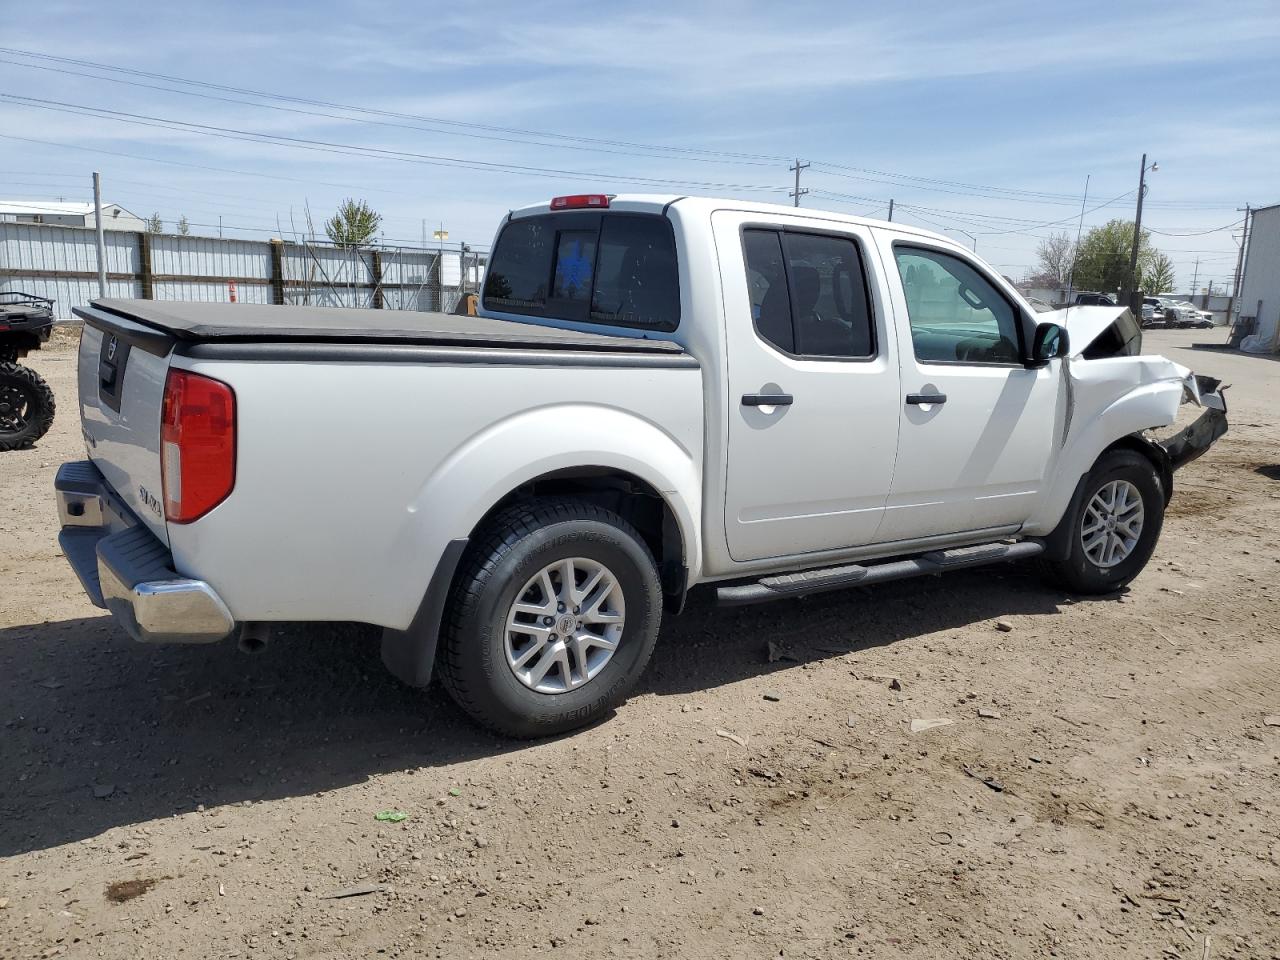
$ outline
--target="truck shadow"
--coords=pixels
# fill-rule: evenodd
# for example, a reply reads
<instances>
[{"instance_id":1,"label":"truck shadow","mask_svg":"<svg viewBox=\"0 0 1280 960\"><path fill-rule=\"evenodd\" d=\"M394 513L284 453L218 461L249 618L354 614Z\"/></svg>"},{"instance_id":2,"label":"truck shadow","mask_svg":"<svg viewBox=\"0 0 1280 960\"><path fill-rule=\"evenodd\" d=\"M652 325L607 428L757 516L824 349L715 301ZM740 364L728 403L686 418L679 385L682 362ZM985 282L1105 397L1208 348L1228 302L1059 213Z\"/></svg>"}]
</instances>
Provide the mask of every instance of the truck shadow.
<instances>
[{"instance_id":1,"label":"truck shadow","mask_svg":"<svg viewBox=\"0 0 1280 960\"><path fill-rule=\"evenodd\" d=\"M466 759L521 750L528 745L493 736L472 725L436 686L425 692L408 689L389 677L380 663L376 630L354 626L296 628L253 658L238 654L229 642L206 647L148 647L132 642L104 616L0 629L0 857L66 844L117 827L221 805L318 793L394 771L439 767ZM1055 613L1062 598L1012 568L876 587L869 600L866 589L734 610L715 609L710 594L695 595L685 616L668 620L640 693L682 694L999 616ZM769 641L785 659L769 661Z\"/></svg>"}]
</instances>

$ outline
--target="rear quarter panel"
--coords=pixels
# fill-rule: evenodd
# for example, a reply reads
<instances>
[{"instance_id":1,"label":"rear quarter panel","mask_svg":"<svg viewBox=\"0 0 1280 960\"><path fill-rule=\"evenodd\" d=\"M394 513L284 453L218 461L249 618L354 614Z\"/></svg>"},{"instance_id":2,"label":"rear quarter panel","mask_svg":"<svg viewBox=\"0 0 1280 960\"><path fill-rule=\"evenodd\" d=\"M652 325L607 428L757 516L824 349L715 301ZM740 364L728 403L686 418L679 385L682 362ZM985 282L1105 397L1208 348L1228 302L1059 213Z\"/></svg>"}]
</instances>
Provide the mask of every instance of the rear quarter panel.
<instances>
[{"instance_id":1,"label":"rear quarter panel","mask_svg":"<svg viewBox=\"0 0 1280 960\"><path fill-rule=\"evenodd\" d=\"M238 620L355 620L401 629L409 623L447 541L468 535L491 506L520 484L561 467L600 466L629 470L661 490L677 514L691 562L699 556L702 413L701 375L697 368L614 368L468 364L231 362L178 360L176 364L230 383L237 395L238 445L236 488L228 499L195 524L170 527L170 542L178 568L212 583Z\"/></svg>"}]
</instances>

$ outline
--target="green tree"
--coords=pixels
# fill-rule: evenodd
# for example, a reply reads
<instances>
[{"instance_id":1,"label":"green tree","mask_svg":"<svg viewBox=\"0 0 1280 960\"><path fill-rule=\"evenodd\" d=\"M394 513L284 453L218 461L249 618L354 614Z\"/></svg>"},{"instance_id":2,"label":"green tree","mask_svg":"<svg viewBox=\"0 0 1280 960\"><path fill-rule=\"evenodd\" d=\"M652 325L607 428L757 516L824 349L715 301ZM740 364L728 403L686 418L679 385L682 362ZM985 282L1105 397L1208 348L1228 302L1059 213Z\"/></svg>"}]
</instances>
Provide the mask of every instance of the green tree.
<instances>
[{"instance_id":1,"label":"green tree","mask_svg":"<svg viewBox=\"0 0 1280 960\"><path fill-rule=\"evenodd\" d=\"M184 214L178 219L176 226L177 232L181 235L185 236L190 234L190 225Z\"/></svg>"},{"instance_id":2,"label":"green tree","mask_svg":"<svg viewBox=\"0 0 1280 960\"><path fill-rule=\"evenodd\" d=\"M1127 287L1135 224L1131 221L1115 219L1102 226L1091 229L1081 242L1075 260L1074 285L1077 289L1113 292ZM1137 270L1137 281L1140 288L1150 294L1171 288L1174 277L1172 262L1167 256L1152 246L1150 233L1144 229L1140 234Z\"/></svg>"},{"instance_id":3,"label":"green tree","mask_svg":"<svg viewBox=\"0 0 1280 960\"><path fill-rule=\"evenodd\" d=\"M154 234L158 234L163 232L163 222L159 213L155 212L146 222L146 232Z\"/></svg>"},{"instance_id":4,"label":"green tree","mask_svg":"<svg viewBox=\"0 0 1280 960\"><path fill-rule=\"evenodd\" d=\"M1150 263L1140 269L1140 288L1145 292L1151 294L1173 291L1175 282L1175 273L1172 260L1165 254L1159 251L1154 251Z\"/></svg>"},{"instance_id":5,"label":"green tree","mask_svg":"<svg viewBox=\"0 0 1280 960\"><path fill-rule=\"evenodd\" d=\"M369 243L375 236L381 223L381 215L377 213L363 200L358 201L348 198L339 207L337 212L325 222L324 229L331 241L340 246L349 247L357 247Z\"/></svg>"}]
</instances>

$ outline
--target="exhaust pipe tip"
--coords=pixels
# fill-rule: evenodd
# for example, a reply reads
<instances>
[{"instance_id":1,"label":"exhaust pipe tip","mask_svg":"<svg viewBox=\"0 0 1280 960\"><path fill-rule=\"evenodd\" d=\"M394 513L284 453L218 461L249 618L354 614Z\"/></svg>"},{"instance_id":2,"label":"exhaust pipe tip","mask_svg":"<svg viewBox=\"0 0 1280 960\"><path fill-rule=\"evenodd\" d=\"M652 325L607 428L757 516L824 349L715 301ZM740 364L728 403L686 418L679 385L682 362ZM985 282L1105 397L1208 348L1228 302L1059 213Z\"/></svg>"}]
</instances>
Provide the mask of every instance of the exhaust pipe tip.
<instances>
[{"instance_id":1,"label":"exhaust pipe tip","mask_svg":"<svg viewBox=\"0 0 1280 960\"><path fill-rule=\"evenodd\" d=\"M242 652L248 654L256 654L265 651L269 638L270 632L268 625L263 623L244 623L238 641L238 649Z\"/></svg>"}]
</instances>

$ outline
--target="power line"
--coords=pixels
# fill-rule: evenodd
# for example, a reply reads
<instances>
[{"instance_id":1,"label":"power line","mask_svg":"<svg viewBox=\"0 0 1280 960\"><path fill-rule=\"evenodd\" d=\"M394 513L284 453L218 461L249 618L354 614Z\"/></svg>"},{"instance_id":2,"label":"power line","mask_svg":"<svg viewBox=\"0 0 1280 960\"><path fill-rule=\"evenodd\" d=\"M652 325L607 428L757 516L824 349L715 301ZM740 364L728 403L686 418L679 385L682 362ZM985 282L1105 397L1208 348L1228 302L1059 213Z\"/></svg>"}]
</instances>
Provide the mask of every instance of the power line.
<instances>
[{"instance_id":1,"label":"power line","mask_svg":"<svg viewBox=\"0 0 1280 960\"><path fill-rule=\"evenodd\" d=\"M410 120L472 130L480 130L534 138L562 140L585 144L597 144L667 152L673 154L695 154L706 156L764 161L771 165L789 160L780 156L677 146L656 145L581 136L425 116L244 88L121 67L79 59L62 57L13 48L0 47L0 52L40 60L69 64L128 75L280 101L349 111L368 115Z\"/></svg>"},{"instance_id":2,"label":"power line","mask_svg":"<svg viewBox=\"0 0 1280 960\"><path fill-rule=\"evenodd\" d=\"M35 64L31 64L0 58L0 63L31 69L42 70L208 100L242 105L299 115L422 132L427 132L528 146L538 146L559 149L586 150L610 154L658 159L673 159L673 154L660 152L664 147L654 147L649 152L596 146L589 143L549 142L461 130L453 130L425 124L445 122L427 117L416 123L403 123L358 116L347 116L324 111L303 109L233 97L220 96L102 75ZM712 156L708 157L690 155L677 157L682 160L706 163L731 163L766 167L775 165L775 161L765 160L732 159ZM353 111L362 111L363 108L341 107ZM254 95L277 97L266 93ZM120 69L106 67L100 69Z\"/></svg>"},{"instance_id":3,"label":"power line","mask_svg":"<svg viewBox=\"0 0 1280 960\"><path fill-rule=\"evenodd\" d=\"M340 155L357 156L484 172L511 173L530 176L605 181L611 180L645 185L740 190L756 192L782 193L785 189L774 185L746 184L675 179L569 170L508 163L470 160L442 155L428 154L266 133L114 110L67 102L0 93L0 99L36 108L224 139L266 144Z\"/></svg>"},{"instance_id":4,"label":"power line","mask_svg":"<svg viewBox=\"0 0 1280 960\"><path fill-rule=\"evenodd\" d=\"M0 52L43 63L0 60L11 65L124 84L171 93L350 122L373 123L393 127L536 146L584 149L607 153L651 158L771 166L788 159L777 155L660 144L650 144L440 118L227 85L14 48L0 47ZM890 172L829 161L813 161L831 175L896 185L911 184L921 189L1024 202L1075 205L1075 195L1012 188ZM121 78L132 77L297 105L325 108L321 110L308 110L209 94ZM53 63L119 74L115 77L48 65ZM408 121L416 126L390 122L372 117ZM1199 202L1170 200L1159 204L1191 204ZM324 110L339 110L360 116L337 115Z\"/></svg>"}]
</instances>

